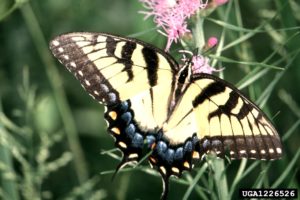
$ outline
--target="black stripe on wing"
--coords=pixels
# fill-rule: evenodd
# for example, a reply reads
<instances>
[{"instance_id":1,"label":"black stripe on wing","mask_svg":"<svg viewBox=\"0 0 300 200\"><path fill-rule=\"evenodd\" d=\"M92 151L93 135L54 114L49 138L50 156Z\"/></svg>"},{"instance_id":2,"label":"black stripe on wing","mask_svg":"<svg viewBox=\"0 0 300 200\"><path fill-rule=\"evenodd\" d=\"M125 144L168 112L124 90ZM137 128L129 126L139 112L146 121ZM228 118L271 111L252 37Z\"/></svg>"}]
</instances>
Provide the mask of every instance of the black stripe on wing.
<instances>
[{"instance_id":1,"label":"black stripe on wing","mask_svg":"<svg viewBox=\"0 0 300 200\"><path fill-rule=\"evenodd\" d=\"M107 82L105 77L99 71L93 61L90 60L87 56L72 38L76 36L77 37L82 37L84 42L89 40L83 35L73 34L68 34L59 36L53 40L50 44L50 48L53 54L68 70L74 74L76 78L80 81L81 85L87 90L89 94L101 103L105 102L108 104L112 104L119 103L119 95L117 91ZM92 39L89 39L90 43L87 45L89 46L97 44L97 39L98 35L92 35Z\"/></svg>"},{"instance_id":2,"label":"black stripe on wing","mask_svg":"<svg viewBox=\"0 0 300 200\"><path fill-rule=\"evenodd\" d=\"M200 138L200 152L205 153L210 151L214 151L219 156L223 158L227 151L231 158L240 159L240 158L265 159L276 159L282 157L282 145L278 134L270 121L256 105L248 99L238 90L233 86L217 77L205 74L194 76L194 81L201 79L214 80L203 87L201 93L197 95L193 101L192 100L194 108L201 105L204 101L208 101L212 104L216 105L217 109L209 113L207 117L209 122L213 118L217 118L220 129L219 133L203 133L200 135L207 135L203 138ZM221 124L225 117L230 122L232 135L230 135L223 130ZM216 96L223 98L224 104L219 105L213 100ZM233 118L239 122L233 127ZM237 131L239 127L243 130L240 132ZM209 126L213 126L215 125L210 123Z\"/></svg>"},{"instance_id":3,"label":"black stripe on wing","mask_svg":"<svg viewBox=\"0 0 300 200\"><path fill-rule=\"evenodd\" d=\"M196 98L192 101L193 107L197 107L198 105L203 103L204 101L208 99L212 96L219 94L225 91L225 85L220 82L213 82L204 88L200 94L196 96Z\"/></svg>"},{"instance_id":4,"label":"black stripe on wing","mask_svg":"<svg viewBox=\"0 0 300 200\"><path fill-rule=\"evenodd\" d=\"M147 66L146 68L147 70L148 78L148 82L152 88L154 86L157 84L157 79L158 79L157 75L158 65L158 57L156 53L153 49L147 48L143 48L142 53L146 62Z\"/></svg>"},{"instance_id":5,"label":"black stripe on wing","mask_svg":"<svg viewBox=\"0 0 300 200\"><path fill-rule=\"evenodd\" d=\"M131 58L134 50L135 50L136 46L136 43L129 41L127 41L123 47L122 50L121 55L121 59L119 59L119 62L123 63L125 67L124 66L124 71L126 71L128 76L128 80L126 81L131 81L133 78L133 72L132 68L133 62Z\"/></svg>"},{"instance_id":6,"label":"black stripe on wing","mask_svg":"<svg viewBox=\"0 0 300 200\"><path fill-rule=\"evenodd\" d=\"M103 33L69 33L58 37L51 41L50 48L54 55L62 64L66 66L68 70L72 72L81 83L84 88L97 100L108 105L118 103L120 103L120 99L125 100L123 97L124 93L119 93L118 88L114 88L114 84L119 83L122 85L134 81L134 74L140 74L138 68L146 70L148 82L146 79L145 83L139 79L136 86L131 84L131 90L142 85L146 90L156 85L158 81L158 71L161 67L170 71L174 76L178 71L178 65L171 56L165 53L161 50L143 42L135 39L122 37ZM140 52L141 57L135 56L134 61L132 57L134 52ZM159 66L162 59L166 61L164 65ZM112 83L110 79L118 76L118 78L113 80ZM124 83L124 76L127 76L127 81ZM107 74L103 75L102 70L105 70ZM121 82L117 80L119 77L123 80ZM137 45L139 45L139 49L136 50ZM135 94L130 93L129 97ZM112 70L110 72L110 66Z\"/></svg>"}]
</instances>

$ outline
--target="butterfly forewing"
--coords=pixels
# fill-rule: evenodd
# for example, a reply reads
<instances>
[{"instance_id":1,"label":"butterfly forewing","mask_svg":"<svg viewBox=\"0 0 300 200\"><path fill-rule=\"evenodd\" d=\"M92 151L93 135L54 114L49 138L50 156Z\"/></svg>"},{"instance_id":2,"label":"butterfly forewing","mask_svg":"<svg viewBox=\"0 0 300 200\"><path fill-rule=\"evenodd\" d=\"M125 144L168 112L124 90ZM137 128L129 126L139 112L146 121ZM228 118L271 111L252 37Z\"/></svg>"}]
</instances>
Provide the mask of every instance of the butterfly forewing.
<instances>
[{"instance_id":1,"label":"butterfly forewing","mask_svg":"<svg viewBox=\"0 0 300 200\"><path fill-rule=\"evenodd\" d=\"M58 37L51 41L50 48L56 58L72 72L81 83L84 88L96 99L101 103L110 104L119 103L130 98L159 84L171 84L178 69L177 63L169 56L162 51L140 41L102 33L69 33Z\"/></svg>"}]
</instances>

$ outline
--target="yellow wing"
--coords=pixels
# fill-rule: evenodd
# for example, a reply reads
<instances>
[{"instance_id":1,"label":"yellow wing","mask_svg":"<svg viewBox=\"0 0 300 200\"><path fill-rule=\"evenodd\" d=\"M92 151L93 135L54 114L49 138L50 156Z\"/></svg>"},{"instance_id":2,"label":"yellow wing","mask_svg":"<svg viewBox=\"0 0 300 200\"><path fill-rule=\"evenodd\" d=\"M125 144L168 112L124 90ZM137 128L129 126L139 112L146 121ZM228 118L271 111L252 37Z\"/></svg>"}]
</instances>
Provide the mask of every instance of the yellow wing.
<instances>
[{"instance_id":1,"label":"yellow wing","mask_svg":"<svg viewBox=\"0 0 300 200\"><path fill-rule=\"evenodd\" d=\"M86 33L71 33L59 36L50 42L50 48L55 57L73 73L90 95L100 102L108 105L118 103L128 99L163 82L163 89L170 88L174 78L178 70L178 65L172 58L161 50L149 45L135 39L121 37L109 34L101 33Z\"/></svg>"},{"instance_id":2,"label":"yellow wing","mask_svg":"<svg viewBox=\"0 0 300 200\"><path fill-rule=\"evenodd\" d=\"M220 157L224 157L226 152L234 159L244 158L263 159L276 159L282 156L282 146L277 132L270 121L257 106L244 96L234 87L228 83L214 76L203 74L197 74L193 79L185 92L182 96L164 128L164 132L171 144L181 144L189 137L196 133L200 143L198 151L202 154L213 151Z\"/></svg>"}]
</instances>

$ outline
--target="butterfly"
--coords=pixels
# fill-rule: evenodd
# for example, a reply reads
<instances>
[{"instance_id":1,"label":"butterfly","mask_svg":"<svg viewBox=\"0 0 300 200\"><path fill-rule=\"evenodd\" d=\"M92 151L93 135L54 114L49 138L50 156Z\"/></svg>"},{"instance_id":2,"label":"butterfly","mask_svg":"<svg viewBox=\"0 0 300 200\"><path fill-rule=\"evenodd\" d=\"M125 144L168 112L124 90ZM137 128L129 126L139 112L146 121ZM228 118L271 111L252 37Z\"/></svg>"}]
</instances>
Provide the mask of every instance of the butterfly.
<instances>
[{"instance_id":1,"label":"butterfly","mask_svg":"<svg viewBox=\"0 0 300 200\"><path fill-rule=\"evenodd\" d=\"M158 170L163 181L162 199L167 199L169 176L181 176L182 172L193 168L193 163L207 154L212 153L221 158L227 156L232 159L239 159L243 158L267 160L277 159L282 156L282 146L278 133L268 118L258 107L231 84L213 75L192 72L192 63L188 61L181 67L167 52L139 40L105 33L76 32L61 35L50 41L50 48L54 56L78 79L85 90L96 100L105 106L104 117L108 125L107 131L115 138L115 145L123 152L123 158L116 171L120 169L130 162L138 162L144 156L143 149L145 145L151 152L148 158L152 167Z\"/></svg>"}]
</instances>

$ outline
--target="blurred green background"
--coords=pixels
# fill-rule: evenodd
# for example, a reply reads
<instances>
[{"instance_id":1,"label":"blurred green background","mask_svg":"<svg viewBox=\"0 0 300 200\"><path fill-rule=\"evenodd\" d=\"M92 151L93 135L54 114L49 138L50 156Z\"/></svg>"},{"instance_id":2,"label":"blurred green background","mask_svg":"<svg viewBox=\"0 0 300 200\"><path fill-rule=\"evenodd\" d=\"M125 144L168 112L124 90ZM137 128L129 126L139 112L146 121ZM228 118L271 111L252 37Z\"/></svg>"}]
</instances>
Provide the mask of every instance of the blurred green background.
<instances>
[{"instance_id":1,"label":"blurred green background","mask_svg":"<svg viewBox=\"0 0 300 200\"><path fill-rule=\"evenodd\" d=\"M145 21L139 11L144 9L139 1L101 0L46 0L42 1L10 0L0 0L0 174L0 198L9 199L158 199L161 192L161 181L155 170L150 170L145 161L142 166L119 173L115 180L111 181L112 173L119 161L120 153L113 148L114 141L106 132L106 127L103 117L103 107L89 97L74 77L59 63L53 58L48 48L49 40L62 33L83 31L94 32L107 32L125 36L130 35L151 43L161 48L165 47L166 38L157 32L151 18ZM214 36L221 38L223 50L220 56L214 57L218 67L225 67L222 77L242 89L250 98L258 103L273 121L283 139L284 155L282 160L273 162L235 161L231 163L225 160L226 178L234 199L238 196L238 187L266 187L299 188L300 120L300 35L300 3L295 0L268 0L262 1L254 0L244 1L230 0L229 3L220 7L205 19L205 33L207 37ZM190 195L190 199L200 198L199 193L205 193L200 199L218 199L218 188L211 178L215 172L208 168L198 182L198 186ZM201 164L192 171L192 176L184 175L182 179L171 182L170 199L180 199L187 191L188 187ZM178 58L179 45L175 45L170 53ZM283 69L271 69L278 66ZM242 177L237 181L236 176ZM238 169L241 174L237 175Z\"/></svg>"}]
</instances>

